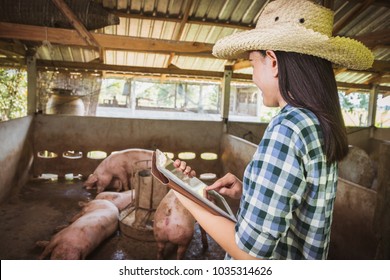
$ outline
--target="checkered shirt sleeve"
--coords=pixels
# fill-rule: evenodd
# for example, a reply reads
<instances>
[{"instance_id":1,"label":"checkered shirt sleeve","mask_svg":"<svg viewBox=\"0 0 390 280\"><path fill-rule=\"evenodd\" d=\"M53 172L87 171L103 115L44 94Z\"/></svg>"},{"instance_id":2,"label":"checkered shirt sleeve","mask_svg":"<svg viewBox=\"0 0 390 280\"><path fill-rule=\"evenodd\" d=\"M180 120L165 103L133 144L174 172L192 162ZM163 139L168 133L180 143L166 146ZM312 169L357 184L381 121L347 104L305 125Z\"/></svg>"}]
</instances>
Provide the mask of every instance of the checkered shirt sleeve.
<instances>
[{"instance_id":1,"label":"checkered shirt sleeve","mask_svg":"<svg viewBox=\"0 0 390 280\"><path fill-rule=\"evenodd\" d=\"M326 258L329 240L332 210L337 178L337 165L327 165L321 146L321 131L316 116L309 111L295 108L288 105L270 123L257 150L245 171L243 183L243 191L236 229L236 242L241 249L256 257L274 259L321 259Z\"/></svg>"}]
</instances>

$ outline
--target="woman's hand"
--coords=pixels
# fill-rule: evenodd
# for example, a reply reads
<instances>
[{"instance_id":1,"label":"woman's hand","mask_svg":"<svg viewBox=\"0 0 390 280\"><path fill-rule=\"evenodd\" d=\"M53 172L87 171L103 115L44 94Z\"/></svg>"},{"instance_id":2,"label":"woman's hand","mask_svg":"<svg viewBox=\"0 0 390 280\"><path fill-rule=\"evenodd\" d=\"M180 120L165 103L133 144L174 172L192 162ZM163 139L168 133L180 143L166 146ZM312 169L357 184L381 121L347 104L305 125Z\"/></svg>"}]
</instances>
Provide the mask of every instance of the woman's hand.
<instances>
[{"instance_id":1,"label":"woman's hand","mask_svg":"<svg viewBox=\"0 0 390 280\"><path fill-rule=\"evenodd\" d=\"M206 191L213 190L214 190L221 194L235 199L239 199L241 197L242 193L242 183L237 177L230 173L227 173L225 176L219 179L213 184L207 187L206 186Z\"/></svg>"},{"instance_id":2,"label":"woman's hand","mask_svg":"<svg viewBox=\"0 0 390 280\"><path fill-rule=\"evenodd\" d=\"M188 167L185 161L181 161L180 159L176 159L173 165L177 168L183 172L183 174L188 175L190 178L195 177L196 177L196 173L189 165Z\"/></svg>"}]
</instances>

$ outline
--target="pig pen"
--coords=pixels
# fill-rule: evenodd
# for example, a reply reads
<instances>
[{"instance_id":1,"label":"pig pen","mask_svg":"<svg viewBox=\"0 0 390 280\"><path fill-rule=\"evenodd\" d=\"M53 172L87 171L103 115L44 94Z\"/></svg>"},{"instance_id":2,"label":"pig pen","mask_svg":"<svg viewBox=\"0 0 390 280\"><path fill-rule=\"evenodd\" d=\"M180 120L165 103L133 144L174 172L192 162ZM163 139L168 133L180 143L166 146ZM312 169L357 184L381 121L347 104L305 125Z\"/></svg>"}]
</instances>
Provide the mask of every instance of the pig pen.
<instances>
[{"instance_id":1,"label":"pig pen","mask_svg":"<svg viewBox=\"0 0 390 280\"><path fill-rule=\"evenodd\" d=\"M3 168L0 177L4 183L0 185L2 197L0 223L0 255L1 259L36 259L43 250L34 244L41 240L50 240L56 227L67 223L72 216L80 211L79 202L93 199L96 195L96 190L86 190L82 185L84 180L99 164L104 159L89 157L90 152L97 154L104 152L108 155L112 152L130 148L159 149L176 154L180 152L192 152L199 155L203 152L218 154L219 150L219 140L222 133L222 125L218 122L212 122L208 125L211 130L204 131L202 122L182 122L180 127L173 127L169 121L134 120L103 118L93 118L58 115L39 115L2 123L0 129L2 143L9 143L1 148L1 155L8 155L0 161ZM87 257L89 259L156 259L157 253L156 243L136 240L124 235L118 226L118 230ZM209 248L203 251L198 224L196 225L194 237L183 259L224 259L225 252L209 237ZM191 162L199 174L207 172L219 173L216 167L221 165L214 160L203 160L198 157ZM175 250L172 246L167 248L165 259L175 259ZM58 180L43 179L42 174L49 175L54 174L58 176ZM193 131L198 131L198 145L193 146Z\"/></svg>"},{"instance_id":2,"label":"pig pen","mask_svg":"<svg viewBox=\"0 0 390 280\"><path fill-rule=\"evenodd\" d=\"M108 155L112 152L130 148L159 149L177 155L181 152L193 152L197 157L188 161L197 171L198 175L204 173L214 173L219 177L229 171L240 178L258 145L243 140L239 133L235 136L226 133L233 133L242 129L242 124L216 122L145 120L102 118L56 115L37 115L0 123L0 163L2 167L0 171L0 255L1 259L36 259L43 250L34 244L40 240L48 240L57 226L65 224L79 209L78 202L94 198L97 193L93 190L87 190L82 187L83 180L95 169L102 160L89 157L89 152L104 152ZM338 188L329 256L330 259L374 259L378 241L373 228L377 192L341 178ZM86 258L88 259L156 259L157 249L155 242L140 241L124 236L119 229ZM224 251L209 237L209 248L203 252L199 227L196 226L195 235L185 255L185 259L223 259ZM358 131L358 136L350 139L351 144L361 147L368 151L377 145L373 139L384 141L390 138L389 130L383 129L373 130L368 128ZM246 130L254 131L253 135L262 135L266 124L258 125L246 124ZM218 155L217 160L204 160L200 156L204 152ZM39 178L43 174L55 174L60 177L57 181ZM165 258L175 259L175 248L169 248ZM229 200L233 210L237 210L238 202ZM65 179L74 174L75 179Z\"/></svg>"}]
</instances>

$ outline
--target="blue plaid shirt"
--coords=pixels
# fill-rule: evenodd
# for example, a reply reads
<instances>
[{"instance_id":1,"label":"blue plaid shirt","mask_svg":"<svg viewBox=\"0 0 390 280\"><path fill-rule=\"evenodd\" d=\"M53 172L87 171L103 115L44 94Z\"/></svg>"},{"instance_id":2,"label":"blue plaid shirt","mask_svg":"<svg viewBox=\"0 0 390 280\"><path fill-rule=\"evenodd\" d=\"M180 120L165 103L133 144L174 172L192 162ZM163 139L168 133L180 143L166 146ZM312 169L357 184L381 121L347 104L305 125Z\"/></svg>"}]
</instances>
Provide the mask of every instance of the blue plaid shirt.
<instances>
[{"instance_id":1,"label":"blue plaid shirt","mask_svg":"<svg viewBox=\"0 0 390 280\"><path fill-rule=\"evenodd\" d=\"M323 138L322 131L317 118L311 111L286 105L281 111L269 124L253 158L245 170L243 182L243 195L241 199L239 211L237 215L238 221L236 225L236 242L241 249L256 257L270 259L326 259L329 247L331 222L337 183L337 163L327 164L325 155L322 149Z\"/></svg>"}]
</instances>

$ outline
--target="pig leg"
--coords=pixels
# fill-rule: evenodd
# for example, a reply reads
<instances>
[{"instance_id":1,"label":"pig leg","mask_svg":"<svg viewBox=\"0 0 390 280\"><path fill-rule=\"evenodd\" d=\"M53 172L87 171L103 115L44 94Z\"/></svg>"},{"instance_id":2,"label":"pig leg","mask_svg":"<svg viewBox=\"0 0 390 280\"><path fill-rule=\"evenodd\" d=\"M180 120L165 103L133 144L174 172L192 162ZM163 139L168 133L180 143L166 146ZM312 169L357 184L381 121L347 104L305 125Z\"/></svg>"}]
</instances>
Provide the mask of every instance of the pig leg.
<instances>
[{"instance_id":1,"label":"pig leg","mask_svg":"<svg viewBox=\"0 0 390 280\"><path fill-rule=\"evenodd\" d=\"M36 244L40 246L45 248L41 255L37 258L41 260L42 260L46 258L49 254L50 255L56 245L56 244L53 243L48 241L38 241Z\"/></svg>"},{"instance_id":2,"label":"pig leg","mask_svg":"<svg viewBox=\"0 0 390 280\"><path fill-rule=\"evenodd\" d=\"M177 253L177 257L176 255L177 260L182 260L184 257L187 249L190 242L188 243L187 243L183 245L184 244L179 244L178 246Z\"/></svg>"},{"instance_id":3,"label":"pig leg","mask_svg":"<svg viewBox=\"0 0 390 280\"><path fill-rule=\"evenodd\" d=\"M111 188L115 190L116 192L120 192L122 189L122 183L118 178L114 177L111 182L110 184Z\"/></svg>"},{"instance_id":4,"label":"pig leg","mask_svg":"<svg viewBox=\"0 0 390 280\"><path fill-rule=\"evenodd\" d=\"M157 250L158 248L157 255L157 259L159 260L163 260L164 258L164 252L166 244L165 242L157 242Z\"/></svg>"},{"instance_id":5,"label":"pig leg","mask_svg":"<svg viewBox=\"0 0 390 280\"><path fill-rule=\"evenodd\" d=\"M123 169L118 175L119 181L122 182L122 186L125 191L129 190L128 178L126 170Z\"/></svg>"},{"instance_id":6,"label":"pig leg","mask_svg":"<svg viewBox=\"0 0 390 280\"><path fill-rule=\"evenodd\" d=\"M66 244L60 244L57 246L52 250L51 257L52 260L78 260L85 259L85 258L81 253L80 249L76 248L70 247Z\"/></svg>"}]
</instances>

